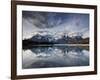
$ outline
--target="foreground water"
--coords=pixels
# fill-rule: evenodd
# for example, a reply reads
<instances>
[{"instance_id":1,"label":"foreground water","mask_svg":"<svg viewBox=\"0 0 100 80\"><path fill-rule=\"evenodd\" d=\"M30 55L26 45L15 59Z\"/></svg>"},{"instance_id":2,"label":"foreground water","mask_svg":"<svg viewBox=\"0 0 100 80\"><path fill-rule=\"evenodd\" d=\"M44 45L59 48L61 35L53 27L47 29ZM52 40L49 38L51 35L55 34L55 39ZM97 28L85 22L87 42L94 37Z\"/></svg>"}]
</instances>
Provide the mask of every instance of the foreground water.
<instances>
[{"instance_id":1,"label":"foreground water","mask_svg":"<svg viewBox=\"0 0 100 80\"><path fill-rule=\"evenodd\" d=\"M61 46L34 46L30 49L26 49L26 51L24 48L22 55L22 67L23 69L34 68L42 68L57 67L65 67L80 66L88 66L89 64L89 50L88 46L63 46L59 45Z\"/></svg>"}]
</instances>

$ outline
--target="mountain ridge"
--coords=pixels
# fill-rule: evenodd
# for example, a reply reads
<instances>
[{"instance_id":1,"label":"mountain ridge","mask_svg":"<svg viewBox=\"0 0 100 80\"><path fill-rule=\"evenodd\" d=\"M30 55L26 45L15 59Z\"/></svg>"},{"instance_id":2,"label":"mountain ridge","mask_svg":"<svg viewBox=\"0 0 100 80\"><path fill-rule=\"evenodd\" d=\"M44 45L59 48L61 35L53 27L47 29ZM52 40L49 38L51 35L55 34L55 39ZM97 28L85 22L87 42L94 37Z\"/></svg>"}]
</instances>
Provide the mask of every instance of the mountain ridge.
<instances>
[{"instance_id":1,"label":"mountain ridge","mask_svg":"<svg viewBox=\"0 0 100 80\"><path fill-rule=\"evenodd\" d=\"M23 46L27 46L38 45L43 44L41 45L48 44L89 44L89 38L82 38L82 36L76 35L77 36L73 36L71 37L65 34L58 38L59 37L55 37L51 35L46 34L44 35L39 34L41 35L37 34L35 36L34 34L31 38L27 39L24 39L23 42Z\"/></svg>"}]
</instances>

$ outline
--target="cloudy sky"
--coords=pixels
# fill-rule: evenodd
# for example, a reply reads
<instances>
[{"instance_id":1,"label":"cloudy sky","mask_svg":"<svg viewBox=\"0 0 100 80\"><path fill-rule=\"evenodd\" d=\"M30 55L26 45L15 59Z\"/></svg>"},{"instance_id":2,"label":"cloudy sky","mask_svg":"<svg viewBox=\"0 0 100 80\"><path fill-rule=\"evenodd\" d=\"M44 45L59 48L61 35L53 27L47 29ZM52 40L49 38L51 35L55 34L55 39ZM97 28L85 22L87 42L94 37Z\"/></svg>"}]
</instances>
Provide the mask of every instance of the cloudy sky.
<instances>
[{"instance_id":1,"label":"cloudy sky","mask_svg":"<svg viewBox=\"0 0 100 80\"><path fill-rule=\"evenodd\" d=\"M45 12L29 11L22 11L22 20L23 34L23 38L25 38L31 36L31 34L32 34L38 31L48 31L53 33L62 32L74 33L78 32L83 34L83 37L89 37L89 14L85 14L73 13L66 13L50 12Z\"/></svg>"}]
</instances>

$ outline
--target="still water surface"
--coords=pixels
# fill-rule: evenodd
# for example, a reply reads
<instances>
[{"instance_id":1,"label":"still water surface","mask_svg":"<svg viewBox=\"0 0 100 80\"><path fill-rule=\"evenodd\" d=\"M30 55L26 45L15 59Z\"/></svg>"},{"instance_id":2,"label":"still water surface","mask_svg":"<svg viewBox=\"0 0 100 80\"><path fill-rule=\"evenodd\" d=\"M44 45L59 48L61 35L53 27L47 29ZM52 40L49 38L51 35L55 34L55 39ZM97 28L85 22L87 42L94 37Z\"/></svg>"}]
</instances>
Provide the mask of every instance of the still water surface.
<instances>
[{"instance_id":1,"label":"still water surface","mask_svg":"<svg viewBox=\"0 0 100 80\"><path fill-rule=\"evenodd\" d=\"M30 49L24 49L22 55L22 67L23 69L34 68L42 68L57 67L66 67L81 66L89 66L89 50L88 46L34 46Z\"/></svg>"}]
</instances>

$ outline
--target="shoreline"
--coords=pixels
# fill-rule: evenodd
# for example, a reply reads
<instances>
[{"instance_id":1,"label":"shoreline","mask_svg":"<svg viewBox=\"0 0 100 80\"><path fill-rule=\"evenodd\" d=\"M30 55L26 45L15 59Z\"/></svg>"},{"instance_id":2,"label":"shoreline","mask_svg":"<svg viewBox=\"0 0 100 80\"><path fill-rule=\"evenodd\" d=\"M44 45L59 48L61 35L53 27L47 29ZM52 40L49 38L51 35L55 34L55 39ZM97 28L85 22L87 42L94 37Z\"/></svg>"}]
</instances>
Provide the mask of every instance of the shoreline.
<instances>
[{"instance_id":1,"label":"shoreline","mask_svg":"<svg viewBox=\"0 0 100 80\"><path fill-rule=\"evenodd\" d=\"M31 45L34 46L89 46L89 44L44 44L42 45Z\"/></svg>"}]
</instances>

